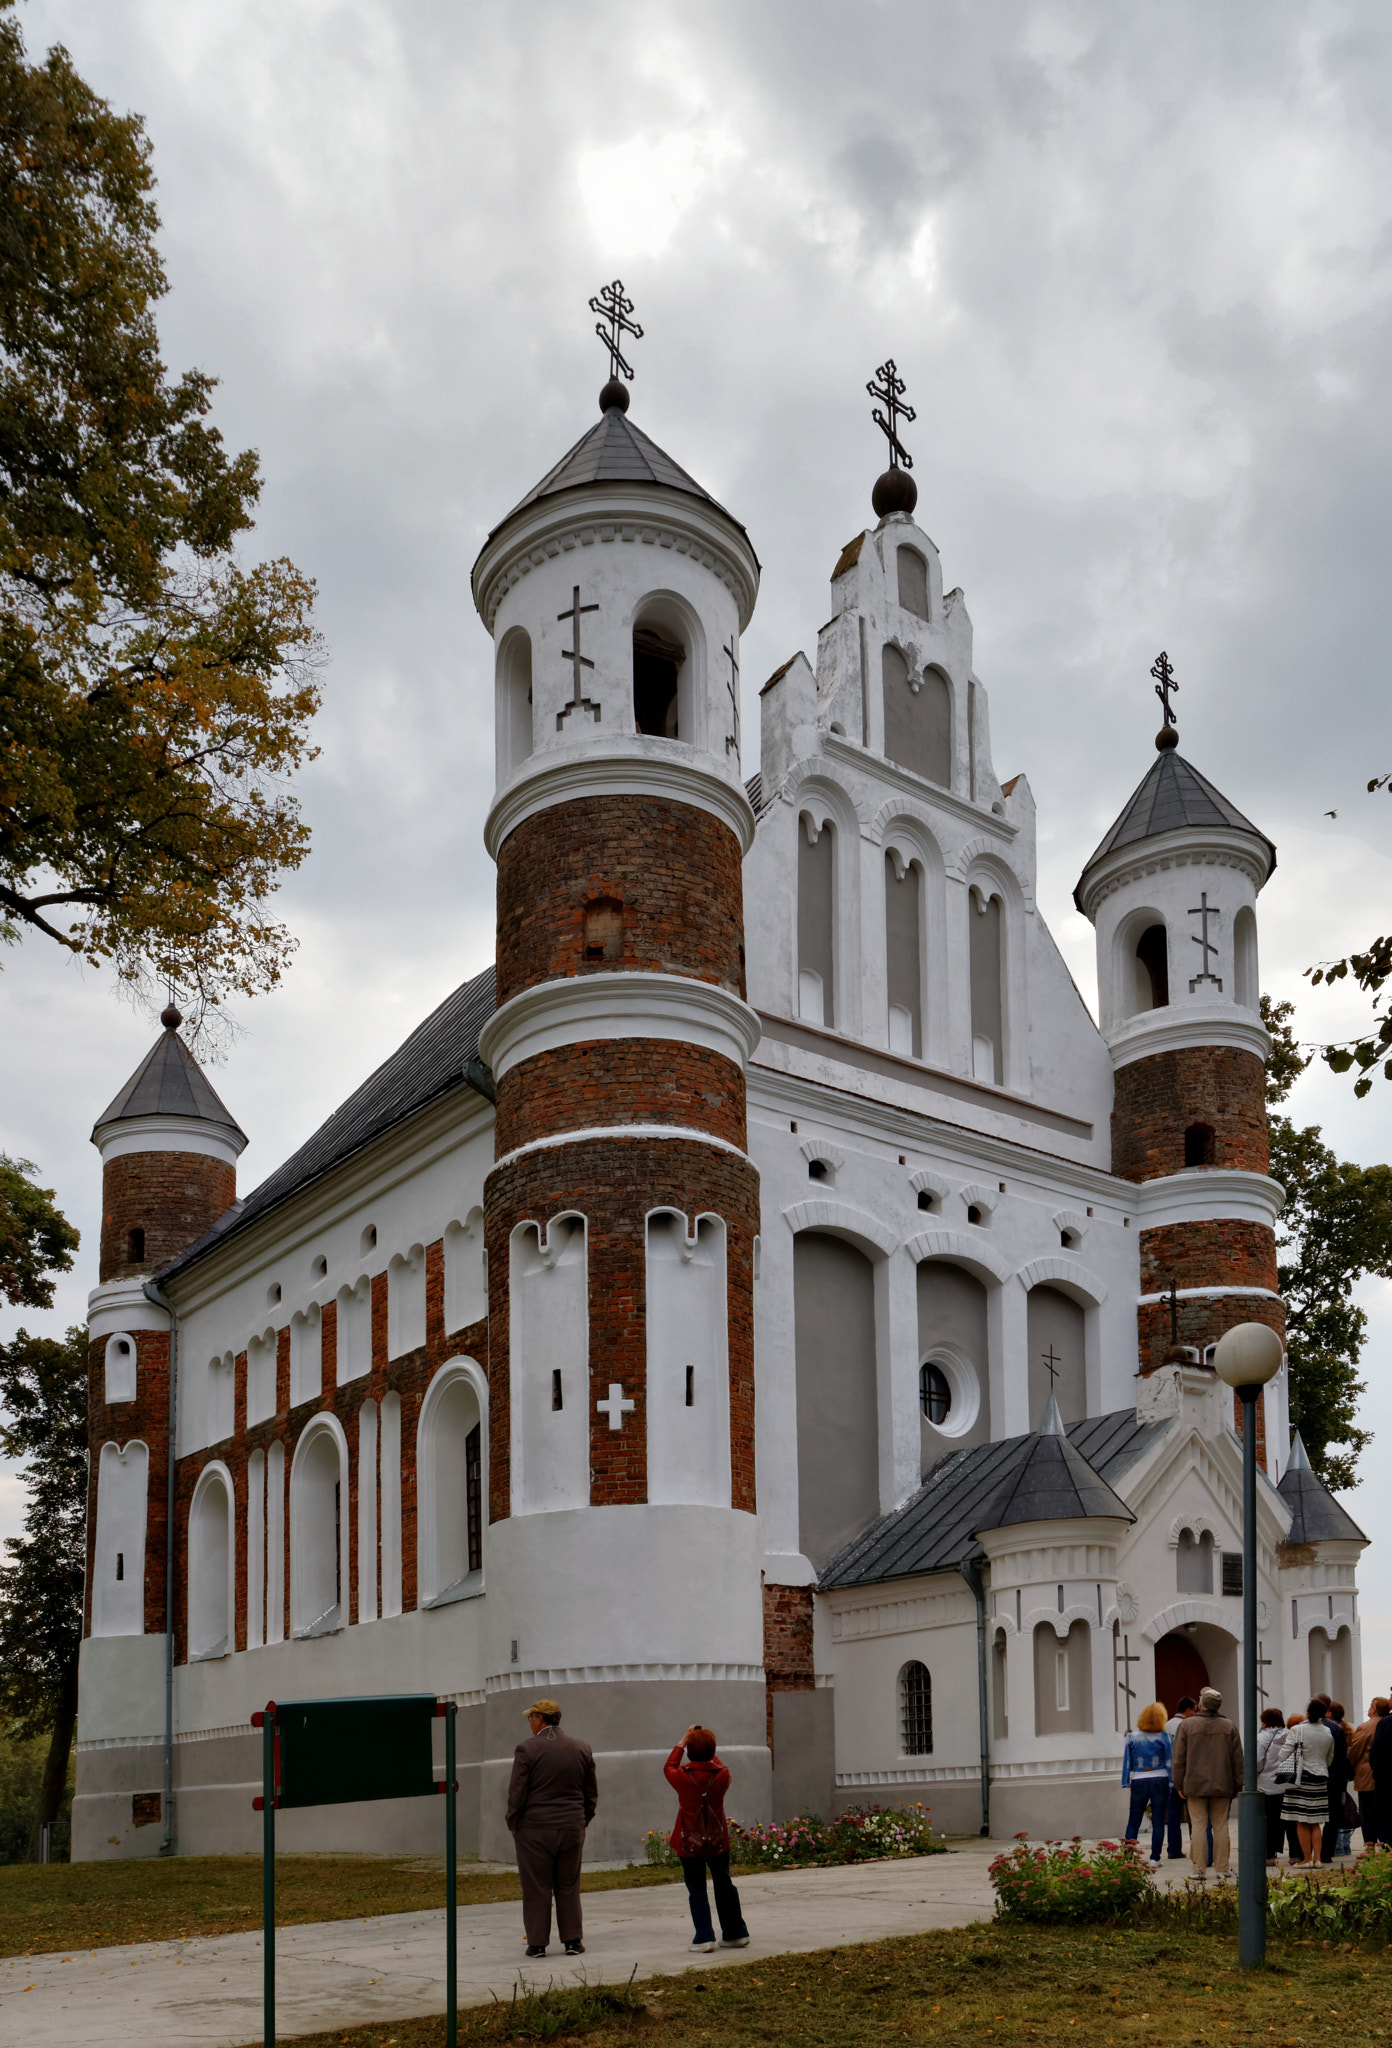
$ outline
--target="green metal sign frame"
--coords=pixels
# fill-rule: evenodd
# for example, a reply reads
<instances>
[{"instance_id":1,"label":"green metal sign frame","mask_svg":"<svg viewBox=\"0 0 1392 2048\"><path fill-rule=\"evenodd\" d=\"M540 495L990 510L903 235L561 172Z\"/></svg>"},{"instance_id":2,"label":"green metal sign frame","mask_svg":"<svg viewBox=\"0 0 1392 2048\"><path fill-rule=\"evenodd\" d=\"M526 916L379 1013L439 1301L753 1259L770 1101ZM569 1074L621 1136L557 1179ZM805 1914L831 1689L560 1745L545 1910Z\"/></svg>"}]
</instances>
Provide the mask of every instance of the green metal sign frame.
<instances>
[{"instance_id":1,"label":"green metal sign frame","mask_svg":"<svg viewBox=\"0 0 1392 2048\"><path fill-rule=\"evenodd\" d=\"M275 1816L277 1809L440 1794L445 1794L446 1930L446 2048L457 2048L457 1851L456 1704L425 1693L274 1702L252 1716L252 1726L262 1730L263 1792L252 1804L263 1816L263 2048L275 2048ZM443 1783L434 1777L431 1731L434 1720L445 1720L445 1775Z\"/></svg>"}]
</instances>

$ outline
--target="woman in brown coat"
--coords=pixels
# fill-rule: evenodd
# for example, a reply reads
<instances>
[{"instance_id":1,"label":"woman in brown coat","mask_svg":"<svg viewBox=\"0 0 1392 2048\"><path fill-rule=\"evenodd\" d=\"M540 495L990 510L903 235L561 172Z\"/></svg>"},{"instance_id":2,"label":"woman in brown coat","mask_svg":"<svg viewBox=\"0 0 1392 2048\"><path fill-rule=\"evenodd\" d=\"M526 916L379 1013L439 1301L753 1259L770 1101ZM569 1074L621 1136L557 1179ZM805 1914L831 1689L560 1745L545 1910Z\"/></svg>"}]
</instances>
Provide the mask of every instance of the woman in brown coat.
<instances>
[{"instance_id":1,"label":"woman in brown coat","mask_svg":"<svg viewBox=\"0 0 1392 2048\"><path fill-rule=\"evenodd\" d=\"M1392 1705L1386 1697L1378 1696L1371 1699L1367 1719L1353 1732L1348 1745L1348 1759L1352 1772L1352 1783L1359 1809L1361 1830L1365 1848L1374 1847L1381 1838L1378 1816L1378 1804L1371 1762L1371 1745L1380 1721L1392 1711Z\"/></svg>"}]
</instances>

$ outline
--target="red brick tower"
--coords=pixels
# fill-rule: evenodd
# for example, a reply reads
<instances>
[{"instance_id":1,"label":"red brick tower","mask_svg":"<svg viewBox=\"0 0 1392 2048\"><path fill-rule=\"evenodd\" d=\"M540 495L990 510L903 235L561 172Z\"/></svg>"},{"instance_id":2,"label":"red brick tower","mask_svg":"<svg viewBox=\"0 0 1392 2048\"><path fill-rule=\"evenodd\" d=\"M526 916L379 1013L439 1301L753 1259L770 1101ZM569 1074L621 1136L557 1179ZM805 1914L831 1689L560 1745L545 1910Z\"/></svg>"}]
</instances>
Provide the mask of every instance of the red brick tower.
<instances>
[{"instance_id":1,"label":"red brick tower","mask_svg":"<svg viewBox=\"0 0 1392 2048\"><path fill-rule=\"evenodd\" d=\"M755 1511L752 1296L759 1191L746 1146L744 1066L759 1029L745 1001L741 869L754 824L739 772L738 641L757 595L758 563L743 528L626 418L627 392L611 381L598 423L490 535L472 572L475 603L496 644L497 788L486 831L498 868L497 1009L481 1045L497 1085L496 1160L485 1196L490 1326L490 1509L486 1755L501 1778L535 1692L557 1695L573 1728L603 1754L604 1803L590 1853L609 1853L651 1809L654 1760L694 1716L717 1726L748 1811L766 1810L760 1549Z\"/></svg>"},{"instance_id":2,"label":"red brick tower","mask_svg":"<svg viewBox=\"0 0 1392 2048\"><path fill-rule=\"evenodd\" d=\"M1278 1294L1274 1225L1283 1194L1270 1178L1264 1066L1270 1044L1260 1017L1255 898L1275 866L1275 846L1177 753L1168 723L1159 738L1160 756L1085 867L1074 900L1096 929L1101 1022L1114 1062L1113 1171L1136 1183L1141 1281L1138 1326L1140 1372L1150 1374L1173 1353L1203 1365L1220 1334L1238 1321L1264 1320L1284 1334L1284 1309ZM1273 1474L1285 1448L1286 1392L1284 1369L1260 1414Z\"/></svg>"}]
</instances>

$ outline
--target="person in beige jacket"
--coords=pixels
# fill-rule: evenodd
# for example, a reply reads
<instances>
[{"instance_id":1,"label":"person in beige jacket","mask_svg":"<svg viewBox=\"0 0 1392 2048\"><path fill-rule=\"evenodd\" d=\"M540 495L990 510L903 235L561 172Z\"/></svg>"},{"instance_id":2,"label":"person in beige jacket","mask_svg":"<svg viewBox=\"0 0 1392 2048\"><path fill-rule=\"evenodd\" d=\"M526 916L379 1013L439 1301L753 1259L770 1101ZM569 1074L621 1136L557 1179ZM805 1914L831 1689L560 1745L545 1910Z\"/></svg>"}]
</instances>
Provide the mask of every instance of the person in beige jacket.
<instances>
[{"instance_id":1,"label":"person in beige jacket","mask_svg":"<svg viewBox=\"0 0 1392 2048\"><path fill-rule=\"evenodd\" d=\"M1174 1738L1172 1773L1174 1788L1187 1803L1191 1825L1190 1855L1200 1879L1205 1875L1206 1829L1210 1824L1213 1831L1213 1867L1215 1876L1224 1877L1230 1873L1229 1809L1232 1799L1241 1790L1244 1765L1243 1750L1237 1727L1221 1713L1222 1696L1214 1687L1203 1687L1199 1700L1199 1712L1183 1721Z\"/></svg>"}]
</instances>

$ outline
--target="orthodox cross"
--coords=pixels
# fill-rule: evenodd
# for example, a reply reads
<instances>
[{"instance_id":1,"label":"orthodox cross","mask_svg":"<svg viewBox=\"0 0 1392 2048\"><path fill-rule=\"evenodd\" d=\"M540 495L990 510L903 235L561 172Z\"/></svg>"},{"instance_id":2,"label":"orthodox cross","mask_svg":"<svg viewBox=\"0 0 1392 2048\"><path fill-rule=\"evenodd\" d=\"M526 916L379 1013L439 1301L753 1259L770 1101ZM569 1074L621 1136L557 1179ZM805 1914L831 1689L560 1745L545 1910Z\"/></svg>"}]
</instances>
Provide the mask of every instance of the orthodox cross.
<instances>
[{"instance_id":1,"label":"orthodox cross","mask_svg":"<svg viewBox=\"0 0 1392 2048\"><path fill-rule=\"evenodd\" d=\"M1178 1346L1179 1341L1178 1330L1178 1299L1176 1283L1172 1277L1170 1285L1168 1301L1170 1318L1170 1342L1172 1347Z\"/></svg>"},{"instance_id":2,"label":"orthodox cross","mask_svg":"<svg viewBox=\"0 0 1392 2048\"><path fill-rule=\"evenodd\" d=\"M1125 1703L1127 1733L1131 1730L1131 1707L1137 1693L1129 1681L1129 1666L1140 1662L1139 1653L1130 1653L1129 1648L1129 1636L1114 1636L1114 1665L1116 1672L1118 1691Z\"/></svg>"},{"instance_id":3,"label":"orthodox cross","mask_svg":"<svg viewBox=\"0 0 1392 2048\"><path fill-rule=\"evenodd\" d=\"M621 376L632 382L635 373L621 353L620 336L629 333L635 340L643 337L643 328L632 320L633 302L625 296L621 281L616 279L588 301L589 309L601 315L595 331L609 351L611 381Z\"/></svg>"},{"instance_id":4,"label":"orthodox cross","mask_svg":"<svg viewBox=\"0 0 1392 2048\"><path fill-rule=\"evenodd\" d=\"M597 723L601 717L601 705L582 694L582 669L594 667L593 661L581 652L581 615L587 613L598 612L598 604L580 605L580 586L574 586L572 605L567 612L557 615L559 622L570 621L572 625L573 649L562 651L562 658L571 661L573 668L573 697L557 714L557 731L563 730L565 717L572 711L591 711Z\"/></svg>"},{"instance_id":5,"label":"orthodox cross","mask_svg":"<svg viewBox=\"0 0 1392 2048\"><path fill-rule=\"evenodd\" d=\"M735 637L732 632L731 640L722 650L729 660L731 673L726 686L731 700L733 731L725 740L727 756L732 752L739 756L740 744L739 670Z\"/></svg>"},{"instance_id":6,"label":"orthodox cross","mask_svg":"<svg viewBox=\"0 0 1392 2048\"><path fill-rule=\"evenodd\" d=\"M1156 681L1155 693L1162 701L1165 727L1177 726L1170 702L1170 693L1179 687L1173 680L1173 670L1166 651L1162 650L1151 667L1150 674Z\"/></svg>"},{"instance_id":7,"label":"orthodox cross","mask_svg":"<svg viewBox=\"0 0 1392 2048\"><path fill-rule=\"evenodd\" d=\"M1200 916L1202 923L1202 936L1192 934L1192 942L1200 945L1203 950L1203 967L1201 972L1188 983L1191 994L1203 982L1213 983L1221 993L1223 981L1209 970L1209 956L1217 954L1217 945L1208 938L1209 918L1217 919L1222 915L1218 907L1208 906L1206 890L1201 892L1201 904L1191 908L1187 914Z\"/></svg>"},{"instance_id":8,"label":"orthodox cross","mask_svg":"<svg viewBox=\"0 0 1392 2048\"><path fill-rule=\"evenodd\" d=\"M869 382L866 387L868 394L884 403L887 411L882 413L878 406L872 409L872 418L885 434L889 444L889 459L891 468L900 466L909 471L913 466L912 459L900 443L897 430L900 418L912 423L916 418L916 410L902 402L906 384L898 377L895 362L889 359L876 370L876 381Z\"/></svg>"},{"instance_id":9,"label":"orthodox cross","mask_svg":"<svg viewBox=\"0 0 1392 2048\"><path fill-rule=\"evenodd\" d=\"M1062 1362L1055 1352L1051 1342L1048 1352L1041 1354L1041 1360L1050 1376L1051 1386L1053 1392L1057 1375Z\"/></svg>"},{"instance_id":10,"label":"orthodox cross","mask_svg":"<svg viewBox=\"0 0 1392 2048\"><path fill-rule=\"evenodd\" d=\"M607 1398L596 1401L597 1411L607 1415L610 1431L619 1431L623 1425L623 1416L636 1408L635 1399L624 1397L622 1383L610 1383Z\"/></svg>"}]
</instances>

